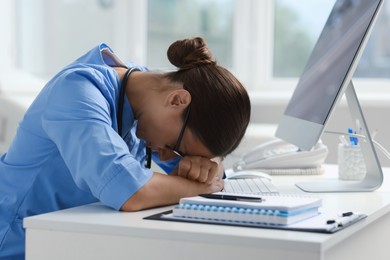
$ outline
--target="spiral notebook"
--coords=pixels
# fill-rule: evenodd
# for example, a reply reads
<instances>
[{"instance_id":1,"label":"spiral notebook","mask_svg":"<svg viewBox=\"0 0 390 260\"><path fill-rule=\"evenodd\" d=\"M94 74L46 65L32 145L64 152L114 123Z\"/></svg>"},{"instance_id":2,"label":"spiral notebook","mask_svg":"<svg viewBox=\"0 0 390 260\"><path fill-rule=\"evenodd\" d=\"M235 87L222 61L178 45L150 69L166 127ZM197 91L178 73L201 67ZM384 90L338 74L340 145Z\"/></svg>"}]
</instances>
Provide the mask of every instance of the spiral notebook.
<instances>
[{"instance_id":1,"label":"spiral notebook","mask_svg":"<svg viewBox=\"0 0 390 260\"><path fill-rule=\"evenodd\" d=\"M312 197L273 196L261 196L261 201L254 201L230 200L205 198L200 196L194 196L196 197L182 198L179 205L175 206L172 213L173 217L193 219L225 221L229 222L258 223L277 225L285 225L292 224L311 217L318 215L318 209L321 205L322 200L320 198ZM213 195L230 195L230 198L235 198L235 195L224 193L216 193ZM247 196L247 198L257 198L254 196Z\"/></svg>"},{"instance_id":2,"label":"spiral notebook","mask_svg":"<svg viewBox=\"0 0 390 260\"><path fill-rule=\"evenodd\" d=\"M210 224L266 228L327 233L333 233L353 224L366 217L367 215L355 212L333 213L325 212L320 209L321 203L321 199L313 197L302 197L282 195L276 196L262 196L262 202L254 202L223 200L208 199L197 196L197 197L184 198L180 200L180 204L176 206L172 210L146 217L145 219Z\"/></svg>"}]
</instances>

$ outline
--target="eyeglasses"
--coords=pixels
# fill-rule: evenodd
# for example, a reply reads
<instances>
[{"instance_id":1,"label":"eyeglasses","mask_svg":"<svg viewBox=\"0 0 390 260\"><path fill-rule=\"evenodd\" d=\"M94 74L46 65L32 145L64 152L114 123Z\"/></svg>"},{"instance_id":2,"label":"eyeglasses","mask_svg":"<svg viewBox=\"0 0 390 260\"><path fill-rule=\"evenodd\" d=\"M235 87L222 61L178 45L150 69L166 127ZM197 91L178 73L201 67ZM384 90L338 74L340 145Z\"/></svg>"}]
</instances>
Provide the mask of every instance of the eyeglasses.
<instances>
[{"instance_id":1,"label":"eyeglasses","mask_svg":"<svg viewBox=\"0 0 390 260\"><path fill-rule=\"evenodd\" d=\"M185 153L184 153L179 150L180 146L187 124L190 112L190 106L188 106L185 117L183 125L180 132L176 143L174 147L172 149L170 146L166 146L168 149L172 150L173 153L180 157L184 157L185 155Z\"/></svg>"}]
</instances>

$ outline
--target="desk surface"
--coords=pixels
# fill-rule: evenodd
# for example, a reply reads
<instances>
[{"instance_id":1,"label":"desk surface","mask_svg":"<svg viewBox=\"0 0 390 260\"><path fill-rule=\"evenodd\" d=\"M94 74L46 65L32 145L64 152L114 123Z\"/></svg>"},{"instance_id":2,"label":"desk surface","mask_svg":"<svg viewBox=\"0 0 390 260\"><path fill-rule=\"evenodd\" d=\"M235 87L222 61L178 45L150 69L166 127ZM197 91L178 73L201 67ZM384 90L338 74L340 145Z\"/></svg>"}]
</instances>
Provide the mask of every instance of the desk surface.
<instances>
[{"instance_id":1,"label":"desk surface","mask_svg":"<svg viewBox=\"0 0 390 260\"><path fill-rule=\"evenodd\" d=\"M172 207L159 208L132 213L118 212L98 203L41 215L31 217L24 219L24 225L27 231L27 257L37 243L28 235L36 231L54 231L78 234L87 234L97 236L105 236L106 242L109 237L129 237L150 243L154 241L170 241L176 244L181 243L199 244L218 247L219 246L245 248L245 251L265 249L269 255L273 252L287 252L285 256L294 251L307 256L307 258L300 256L301 259L324 259L327 252L342 242L352 238L362 230L366 230L386 216L390 217L390 180L385 176L390 173L390 169L384 169L385 181L381 188L373 192L335 193L309 193L313 195L323 198L323 209L340 212L347 211L355 211L367 214L367 218L349 227L334 234L327 234L292 231L200 224L144 220L143 217L171 209ZM300 194L307 194L292 184L302 181L319 179L336 178L336 166L327 166L326 173L320 176L274 176L273 181L281 193ZM319 258L312 258L314 254ZM165 258L160 254L160 259ZM280 259L276 257L272 259Z\"/></svg>"}]
</instances>

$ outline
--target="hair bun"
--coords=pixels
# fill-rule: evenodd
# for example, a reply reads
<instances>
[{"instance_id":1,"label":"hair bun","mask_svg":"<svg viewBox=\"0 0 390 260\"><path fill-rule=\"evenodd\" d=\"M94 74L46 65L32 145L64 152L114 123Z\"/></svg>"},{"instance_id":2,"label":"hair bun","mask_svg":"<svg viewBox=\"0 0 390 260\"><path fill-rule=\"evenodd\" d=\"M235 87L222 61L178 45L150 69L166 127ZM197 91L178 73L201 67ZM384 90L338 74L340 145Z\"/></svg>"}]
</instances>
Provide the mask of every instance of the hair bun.
<instances>
[{"instance_id":1,"label":"hair bun","mask_svg":"<svg viewBox=\"0 0 390 260\"><path fill-rule=\"evenodd\" d=\"M217 64L216 63L212 56L211 52L208 48L204 39L200 37L195 37L197 38L189 39L179 40L171 44L167 51L167 55L170 62L181 70L183 70L205 65Z\"/></svg>"}]
</instances>

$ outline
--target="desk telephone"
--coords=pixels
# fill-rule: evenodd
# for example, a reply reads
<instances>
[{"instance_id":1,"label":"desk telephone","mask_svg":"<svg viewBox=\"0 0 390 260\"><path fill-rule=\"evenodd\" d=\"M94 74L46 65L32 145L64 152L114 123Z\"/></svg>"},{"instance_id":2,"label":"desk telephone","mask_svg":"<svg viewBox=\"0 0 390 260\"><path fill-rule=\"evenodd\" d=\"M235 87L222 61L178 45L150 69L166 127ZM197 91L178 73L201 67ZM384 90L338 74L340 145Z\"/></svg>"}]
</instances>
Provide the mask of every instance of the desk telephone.
<instances>
[{"instance_id":1,"label":"desk telephone","mask_svg":"<svg viewBox=\"0 0 390 260\"><path fill-rule=\"evenodd\" d=\"M233 166L234 171L256 170L272 174L320 174L322 170L322 165L324 162L328 153L328 147L320 142L309 151L305 151L301 150L296 146L279 139L274 139L259 145L244 154L239 161L236 162Z\"/></svg>"}]
</instances>

